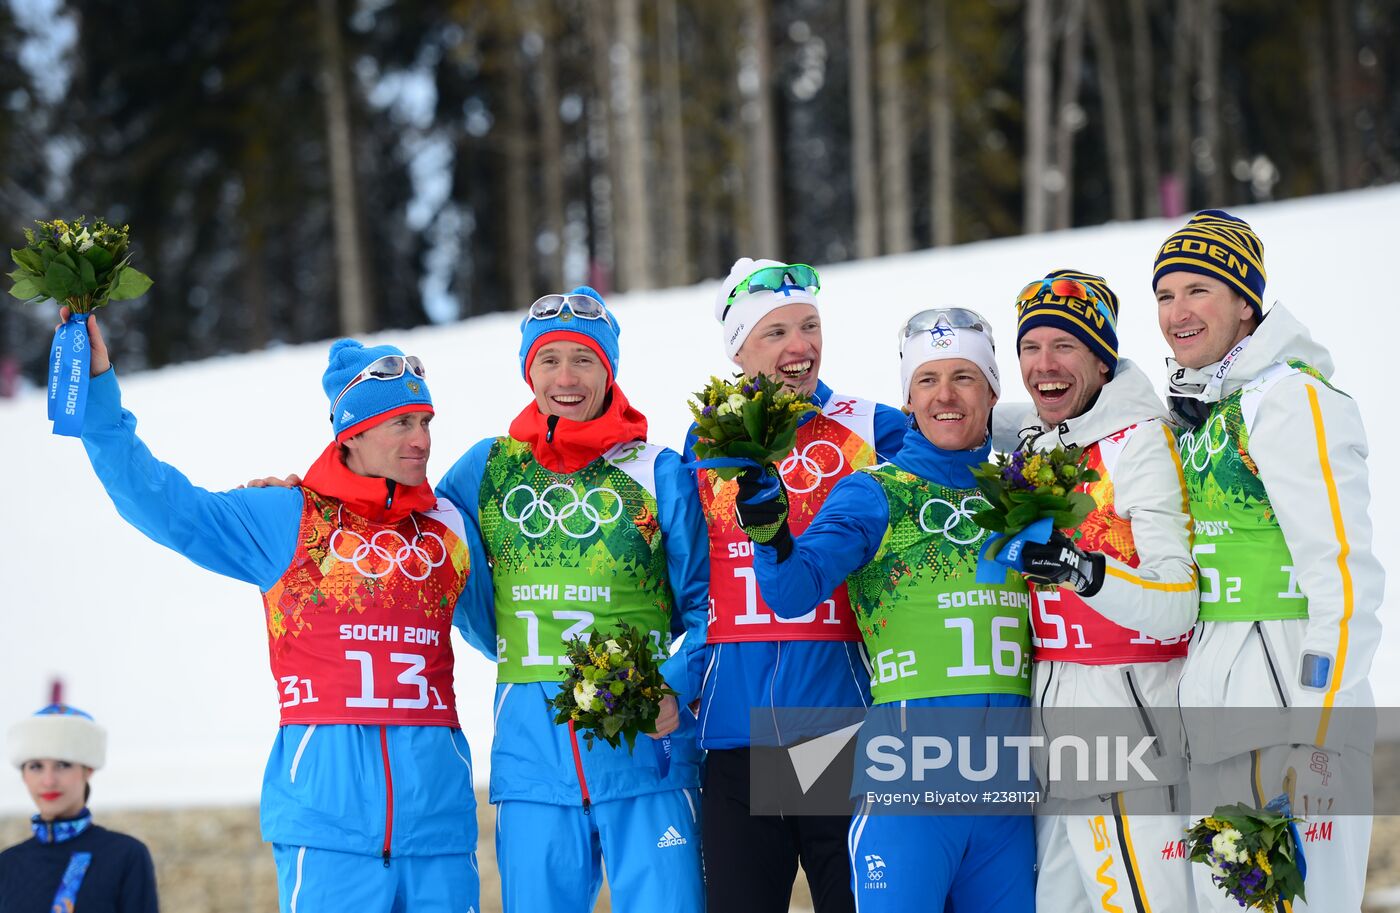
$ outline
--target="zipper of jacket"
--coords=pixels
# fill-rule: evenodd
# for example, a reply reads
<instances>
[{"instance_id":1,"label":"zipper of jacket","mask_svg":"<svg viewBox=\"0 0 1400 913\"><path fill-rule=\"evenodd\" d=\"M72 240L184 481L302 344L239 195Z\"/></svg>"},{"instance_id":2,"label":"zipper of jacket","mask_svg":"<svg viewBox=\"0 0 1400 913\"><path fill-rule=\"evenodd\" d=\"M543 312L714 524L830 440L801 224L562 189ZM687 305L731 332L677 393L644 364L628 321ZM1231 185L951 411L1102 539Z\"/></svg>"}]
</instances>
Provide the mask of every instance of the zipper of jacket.
<instances>
[{"instance_id":1,"label":"zipper of jacket","mask_svg":"<svg viewBox=\"0 0 1400 913\"><path fill-rule=\"evenodd\" d=\"M1281 682L1268 640L1262 628L1262 622L1254 621L1254 628L1259 637L1266 661L1280 704L1284 708L1288 708L1289 704Z\"/></svg>"},{"instance_id":2,"label":"zipper of jacket","mask_svg":"<svg viewBox=\"0 0 1400 913\"><path fill-rule=\"evenodd\" d=\"M1157 737L1156 731L1144 702L1137 688L1133 677L1131 668L1123 669L1123 674L1132 700L1137 710L1147 734L1153 739L1154 754L1161 757L1164 753L1164 749Z\"/></svg>"},{"instance_id":3,"label":"zipper of jacket","mask_svg":"<svg viewBox=\"0 0 1400 913\"><path fill-rule=\"evenodd\" d=\"M393 786L386 726L381 725L379 729L386 784L386 804L385 833L382 854L384 868L390 867L393 822Z\"/></svg>"},{"instance_id":4,"label":"zipper of jacket","mask_svg":"<svg viewBox=\"0 0 1400 913\"><path fill-rule=\"evenodd\" d=\"M574 721L570 720L568 724L569 737L577 776L579 783L582 799L582 805L585 816L591 813L591 799L586 780L583 767L575 729Z\"/></svg>"}]
</instances>

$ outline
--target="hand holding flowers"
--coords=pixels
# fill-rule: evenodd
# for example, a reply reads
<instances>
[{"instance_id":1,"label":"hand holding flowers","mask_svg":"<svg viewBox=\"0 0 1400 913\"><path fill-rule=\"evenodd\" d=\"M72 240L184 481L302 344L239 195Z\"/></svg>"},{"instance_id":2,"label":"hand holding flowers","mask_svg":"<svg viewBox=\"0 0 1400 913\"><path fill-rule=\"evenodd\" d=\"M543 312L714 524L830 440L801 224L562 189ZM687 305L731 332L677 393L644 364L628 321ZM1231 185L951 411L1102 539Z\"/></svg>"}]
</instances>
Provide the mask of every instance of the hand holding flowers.
<instances>
[{"instance_id":1,"label":"hand holding flowers","mask_svg":"<svg viewBox=\"0 0 1400 913\"><path fill-rule=\"evenodd\" d=\"M582 730L587 749L592 750L594 740L600 740L617 749L625 739L630 752L639 733L656 734L662 700L677 693L666 685L657 661L655 644L647 632L620 622L613 637L604 639L596 632L576 637L566 644L566 655L570 663L561 688L551 703L556 712L555 722Z\"/></svg>"},{"instance_id":2,"label":"hand holding flowers","mask_svg":"<svg viewBox=\"0 0 1400 913\"><path fill-rule=\"evenodd\" d=\"M1295 824L1298 819L1291 816L1287 796L1280 795L1261 810L1241 805L1223 806L1187 830L1189 859L1207 866L1216 885L1244 908L1273 910L1297 897L1306 899L1304 892L1306 865Z\"/></svg>"},{"instance_id":3,"label":"hand holding flowers","mask_svg":"<svg viewBox=\"0 0 1400 913\"><path fill-rule=\"evenodd\" d=\"M1077 447L1035 451L1026 448L994 458L971 472L991 506L973 515L974 522L993 533L982 547L977 574L979 582L999 582L1004 579L1006 569L1024 570L1022 550L1027 543L1046 543L1056 529L1071 529L1080 525L1096 506L1092 497L1075 489L1082 485L1100 479L1097 471L1086 467L1087 451Z\"/></svg>"},{"instance_id":4,"label":"hand holding flowers","mask_svg":"<svg viewBox=\"0 0 1400 913\"><path fill-rule=\"evenodd\" d=\"M817 410L811 402L766 375L750 378L738 374L732 382L715 377L689 403L696 425L695 453L699 461L697 468L712 468L723 479L732 480L745 468L761 469L784 459L794 448L798 426L804 416Z\"/></svg>"}]
</instances>

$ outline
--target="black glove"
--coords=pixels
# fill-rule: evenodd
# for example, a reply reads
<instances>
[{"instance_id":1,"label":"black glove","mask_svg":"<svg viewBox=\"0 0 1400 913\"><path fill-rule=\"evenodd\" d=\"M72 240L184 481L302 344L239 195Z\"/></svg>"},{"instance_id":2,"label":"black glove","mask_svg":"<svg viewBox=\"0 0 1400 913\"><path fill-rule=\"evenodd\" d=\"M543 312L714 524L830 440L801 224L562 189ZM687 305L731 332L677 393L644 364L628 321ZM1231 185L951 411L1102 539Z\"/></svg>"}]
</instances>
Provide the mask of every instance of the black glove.
<instances>
[{"instance_id":1,"label":"black glove","mask_svg":"<svg viewBox=\"0 0 1400 913\"><path fill-rule=\"evenodd\" d=\"M776 550L779 563L783 561L792 553L793 539L787 524L788 506L786 491L775 468L770 465L761 470L746 467L738 477L738 495L735 506L736 520L747 536L756 544L773 546ZM756 498L763 497L761 490L766 475L778 481L777 494L755 502Z\"/></svg>"},{"instance_id":2,"label":"black glove","mask_svg":"<svg viewBox=\"0 0 1400 913\"><path fill-rule=\"evenodd\" d=\"M1023 575L1034 584L1054 584L1068 586L1082 596L1094 596L1101 588L1104 576L1104 556L1096 552L1085 553L1060 531L1055 530L1046 544L1027 542L1022 546Z\"/></svg>"}]
</instances>

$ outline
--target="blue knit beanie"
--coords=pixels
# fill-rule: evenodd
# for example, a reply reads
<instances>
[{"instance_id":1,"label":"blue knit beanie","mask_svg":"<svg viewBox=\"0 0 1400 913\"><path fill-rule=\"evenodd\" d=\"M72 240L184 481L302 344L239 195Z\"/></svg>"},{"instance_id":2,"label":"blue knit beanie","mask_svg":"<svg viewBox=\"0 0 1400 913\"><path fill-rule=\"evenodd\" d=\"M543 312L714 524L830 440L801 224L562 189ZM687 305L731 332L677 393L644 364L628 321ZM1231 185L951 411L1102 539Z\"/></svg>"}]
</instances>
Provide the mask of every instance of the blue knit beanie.
<instances>
[{"instance_id":1,"label":"blue knit beanie","mask_svg":"<svg viewBox=\"0 0 1400 913\"><path fill-rule=\"evenodd\" d=\"M590 286L578 286L566 294L573 295L586 295L604 305L606 317L599 319L580 319L566 308L550 319L533 319L527 314L521 325L522 336L519 351L522 376L529 383L529 368L536 350L547 342L562 339L573 341L593 349L608 365L610 385L616 378L620 359L619 346L620 327L611 311L606 309L602 296Z\"/></svg>"},{"instance_id":2,"label":"blue knit beanie","mask_svg":"<svg viewBox=\"0 0 1400 913\"><path fill-rule=\"evenodd\" d=\"M1108 286L1104 277L1071 269L1059 269L1046 274L1040 294L1018 303L1017 350L1025 334L1036 327L1048 326L1068 332L1086 345L1108 368L1111 376L1118 362L1116 323L1119 311L1119 299ZM1052 290L1052 280L1060 278L1077 280L1097 299L1085 302L1072 297L1055 295Z\"/></svg>"},{"instance_id":3,"label":"blue knit beanie","mask_svg":"<svg viewBox=\"0 0 1400 913\"><path fill-rule=\"evenodd\" d=\"M67 761L95 769L101 768L105 764L107 732L88 714L67 704L53 703L12 726L7 737L7 757L12 765L19 767L31 760L48 759Z\"/></svg>"},{"instance_id":4,"label":"blue knit beanie","mask_svg":"<svg viewBox=\"0 0 1400 913\"><path fill-rule=\"evenodd\" d=\"M1199 274L1224 282L1244 298L1259 318L1263 318L1263 296L1266 280L1263 245L1249 224L1223 210L1206 210L1198 213L1165 241L1157 253L1154 264L1153 283L1154 290L1160 278L1169 272L1184 271Z\"/></svg>"},{"instance_id":5,"label":"blue knit beanie","mask_svg":"<svg viewBox=\"0 0 1400 913\"><path fill-rule=\"evenodd\" d=\"M338 339L331 345L327 367L323 375L323 388L330 404L336 411L331 417L335 440L341 442L395 415L415 411L434 412L426 381L407 370L397 378L362 380L346 391L346 386L374 361L385 356L405 354L397 347L386 345L367 347L354 339ZM335 400L344 392L337 406Z\"/></svg>"}]
</instances>

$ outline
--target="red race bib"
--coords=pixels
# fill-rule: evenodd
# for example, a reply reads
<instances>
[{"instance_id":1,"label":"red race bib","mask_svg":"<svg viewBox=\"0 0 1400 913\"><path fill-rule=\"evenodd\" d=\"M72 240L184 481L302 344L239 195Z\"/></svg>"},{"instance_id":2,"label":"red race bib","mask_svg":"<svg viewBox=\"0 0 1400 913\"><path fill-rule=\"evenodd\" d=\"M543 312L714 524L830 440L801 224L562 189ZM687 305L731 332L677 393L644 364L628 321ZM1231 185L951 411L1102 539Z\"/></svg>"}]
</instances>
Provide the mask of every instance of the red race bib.
<instances>
[{"instance_id":1,"label":"red race bib","mask_svg":"<svg viewBox=\"0 0 1400 913\"><path fill-rule=\"evenodd\" d=\"M1050 660L1096 665L1141 662L1161 662L1186 655L1190 633L1166 640L1158 640L1118 625L1097 612L1072 590L1063 587L1053 590L1031 589L1032 642L1035 661ZM1090 446L1087 465L1099 472L1100 480L1079 487L1093 497L1097 506L1080 526L1078 545L1086 551L1098 551L1136 568L1140 561L1133 538L1130 521L1115 513L1112 472L1125 445L1138 426L1133 426ZM1066 535L1073 535L1075 530L1064 530Z\"/></svg>"},{"instance_id":2,"label":"red race bib","mask_svg":"<svg viewBox=\"0 0 1400 913\"><path fill-rule=\"evenodd\" d=\"M344 510L339 502L306 490L298 549L288 571L264 596L272 673L277 682L282 724L458 725L453 688L453 653L449 634L455 603L467 580L469 559L458 512L440 501L438 510L413 514L396 525L377 524Z\"/></svg>"},{"instance_id":3,"label":"red race bib","mask_svg":"<svg viewBox=\"0 0 1400 913\"><path fill-rule=\"evenodd\" d=\"M738 481L722 481L712 470L699 473L701 501L709 531L710 553L710 615L706 642L818 640L823 641L857 641L861 639L844 583L819 605L801 617L785 620L771 611L759 594L753 567L753 545L738 526L733 512L738 490ZM789 500L789 528L795 536L807 529L836 482L855 471L876 462L873 440L875 403L866 400L833 395L823 411L799 427L795 448L778 467Z\"/></svg>"}]
</instances>

